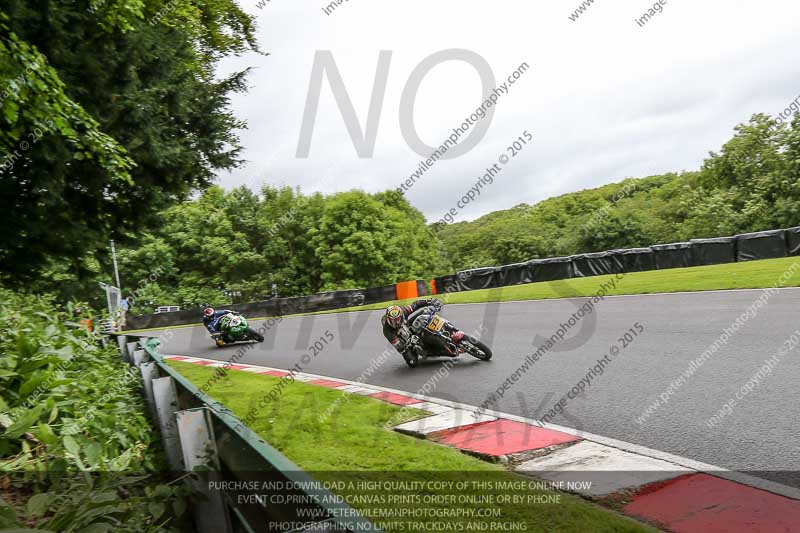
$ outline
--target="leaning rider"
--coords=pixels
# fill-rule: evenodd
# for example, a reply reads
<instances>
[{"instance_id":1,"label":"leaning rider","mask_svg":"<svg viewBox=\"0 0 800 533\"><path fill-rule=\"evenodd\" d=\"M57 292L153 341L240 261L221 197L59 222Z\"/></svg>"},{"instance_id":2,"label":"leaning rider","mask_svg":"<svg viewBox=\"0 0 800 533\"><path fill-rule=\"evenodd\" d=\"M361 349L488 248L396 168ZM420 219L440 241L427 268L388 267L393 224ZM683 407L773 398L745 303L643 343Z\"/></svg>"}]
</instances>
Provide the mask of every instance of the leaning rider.
<instances>
[{"instance_id":1,"label":"leaning rider","mask_svg":"<svg viewBox=\"0 0 800 533\"><path fill-rule=\"evenodd\" d=\"M421 299L414 302L412 304L403 306L393 305L387 308L381 320L383 328L383 333L386 338L400 354L404 354L407 347L398 335L401 326L408 321L409 316L416 311L425 307L432 307L436 312L440 311L443 305L440 299L435 298L430 299ZM446 326L452 333L450 337L454 343L459 343L465 336L464 332L456 329L447 322ZM457 350L450 343L444 342L443 347L446 351L452 355L457 355ZM422 342L436 342L432 335L421 336Z\"/></svg>"},{"instance_id":2,"label":"leaning rider","mask_svg":"<svg viewBox=\"0 0 800 533\"><path fill-rule=\"evenodd\" d=\"M220 310L216 311L210 307L206 307L204 310L203 324L210 333L211 333L212 337L219 336L221 333L218 328L221 318L231 313L238 315L239 313L229 310Z\"/></svg>"}]
</instances>

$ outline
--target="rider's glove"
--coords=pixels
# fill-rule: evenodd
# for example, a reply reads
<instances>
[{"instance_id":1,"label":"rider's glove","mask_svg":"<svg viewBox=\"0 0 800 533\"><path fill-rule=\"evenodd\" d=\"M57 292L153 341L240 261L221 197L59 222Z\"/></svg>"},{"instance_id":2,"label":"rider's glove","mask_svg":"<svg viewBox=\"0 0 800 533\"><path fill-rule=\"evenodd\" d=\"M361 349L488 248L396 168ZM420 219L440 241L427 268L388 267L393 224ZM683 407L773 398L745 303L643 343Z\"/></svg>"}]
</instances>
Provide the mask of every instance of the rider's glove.
<instances>
[{"instance_id":1,"label":"rider's glove","mask_svg":"<svg viewBox=\"0 0 800 533\"><path fill-rule=\"evenodd\" d=\"M393 346L398 352L402 353L406 350L407 346L400 338L396 338L391 341L391 343Z\"/></svg>"}]
</instances>

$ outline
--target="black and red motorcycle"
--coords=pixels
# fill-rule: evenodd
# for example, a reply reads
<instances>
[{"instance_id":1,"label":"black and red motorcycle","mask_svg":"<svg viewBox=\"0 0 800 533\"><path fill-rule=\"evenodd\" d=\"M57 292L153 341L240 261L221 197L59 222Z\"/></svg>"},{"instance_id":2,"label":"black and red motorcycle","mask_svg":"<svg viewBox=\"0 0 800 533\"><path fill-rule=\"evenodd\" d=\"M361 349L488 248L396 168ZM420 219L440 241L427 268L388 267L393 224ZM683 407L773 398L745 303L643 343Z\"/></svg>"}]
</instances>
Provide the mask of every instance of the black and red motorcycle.
<instances>
[{"instance_id":1,"label":"black and red motorcycle","mask_svg":"<svg viewBox=\"0 0 800 533\"><path fill-rule=\"evenodd\" d=\"M492 359L492 351L488 346L474 336L465 334L458 339L454 339L454 335L459 331L451 322L439 315L440 306L427 306L414 311L400 327L398 331L398 336L405 347L403 354L406 364L410 367L416 367L421 360L431 357L457 357L465 353L484 361Z\"/></svg>"}]
</instances>

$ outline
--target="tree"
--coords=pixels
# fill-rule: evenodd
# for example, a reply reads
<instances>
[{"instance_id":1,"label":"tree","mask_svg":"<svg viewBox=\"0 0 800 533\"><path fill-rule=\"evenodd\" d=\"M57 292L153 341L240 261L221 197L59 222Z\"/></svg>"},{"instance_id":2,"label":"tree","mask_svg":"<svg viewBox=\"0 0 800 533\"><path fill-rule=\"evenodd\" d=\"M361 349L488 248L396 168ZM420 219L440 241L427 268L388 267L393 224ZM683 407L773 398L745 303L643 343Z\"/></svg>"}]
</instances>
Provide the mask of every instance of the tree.
<instances>
[{"instance_id":1,"label":"tree","mask_svg":"<svg viewBox=\"0 0 800 533\"><path fill-rule=\"evenodd\" d=\"M790 126L781 132L781 144L784 149L783 153L784 165L781 173L777 175L773 174L771 178L775 192L775 202L771 209L772 217L776 226L789 227L800 225L800 117L795 117Z\"/></svg>"},{"instance_id":2,"label":"tree","mask_svg":"<svg viewBox=\"0 0 800 533\"><path fill-rule=\"evenodd\" d=\"M496 240L491 247L493 257L501 264L509 264L523 262L528 260L542 258L549 251L542 238L537 235L525 234L508 237L501 237Z\"/></svg>"},{"instance_id":3,"label":"tree","mask_svg":"<svg viewBox=\"0 0 800 533\"><path fill-rule=\"evenodd\" d=\"M616 249L646 246L651 244L651 239L644 230L640 221L627 214L622 214L611 210L607 215L603 217L583 234L580 240L580 249L585 252L595 252Z\"/></svg>"},{"instance_id":4,"label":"tree","mask_svg":"<svg viewBox=\"0 0 800 533\"><path fill-rule=\"evenodd\" d=\"M131 186L130 170L135 164L121 145L102 131L98 122L67 94L64 83L42 54L9 30L8 17L0 10L0 87L4 87L0 120L0 214L4 230L0 235L0 271L14 276L6 279L22 281L28 278L32 267L44 266L49 255L62 255L75 260L83 239L97 238L97 228L106 225L106 214L98 205L80 201L88 196L94 196L97 202L110 202L110 190ZM88 185L62 179L66 172L90 172L107 185L107 189L85 193ZM69 216L80 209L82 221L78 223Z\"/></svg>"},{"instance_id":5,"label":"tree","mask_svg":"<svg viewBox=\"0 0 800 533\"><path fill-rule=\"evenodd\" d=\"M336 195L327 201L319 229L315 234L313 241L322 270L323 290L377 286L415 278L431 268L435 261L435 246L427 235L423 217L418 212L414 214L405 205L398 209L399 193L387 192L374 197L360 191L353 191Z\"/></svg>"},{"instance_id":6,"label":"tree","mask_svg":"<svg viewBox=\"0 0 800 533\"><path fill-rule=\"evenodd\" d=\"M255 47L252 21L233 1L180 3L150 0L77 0L69 2L31 2L11 0L3 5L7 16L1 40L5 50L12 49L11 58L0 65L0 81L19 80L22 88L3 99L2 131L14 134L3 138L4 153L37 128L43 135L12 167L0 173L2 217L6 230L0 238L0 268L11 275L8 281L20 283L37 274L50 259L61 258L79 275L82 255L96 251L103 260L107 238L122 239L155 223L157 213L209 185L217 170L234 168L240 164L236 130L244 125L230 113L228 94L244 89L244 71L219 81L212 78L219 58Z\"/></svg>"}]
</instances>

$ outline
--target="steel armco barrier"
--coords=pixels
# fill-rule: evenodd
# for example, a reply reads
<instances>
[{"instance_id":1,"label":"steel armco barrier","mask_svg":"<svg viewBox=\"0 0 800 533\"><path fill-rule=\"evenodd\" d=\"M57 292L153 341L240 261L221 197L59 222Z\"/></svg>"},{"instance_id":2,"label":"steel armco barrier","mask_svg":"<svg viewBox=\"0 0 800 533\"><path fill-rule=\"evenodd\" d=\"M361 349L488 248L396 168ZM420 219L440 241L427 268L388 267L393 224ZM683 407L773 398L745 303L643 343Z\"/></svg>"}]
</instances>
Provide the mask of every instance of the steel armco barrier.
<instances>
[{"instance_id":1,"label":"steel armco barrier","mask_svg":"<svg viewBox=\"0 0 800 533\"><path fill-rule=\"evenodd\" d=\"M202 533L229 533L245 531L381 532L378 528L258 436L225 407L202 392L178 372L166 364L158 351L159 339L137 338L131 342L122 334L117 339L123 359L141 370L145 397L160 431L168 463L173 472L194 472L187 480L194 494L200 497L192 510L197 532ZM293 503L271 503L265 498L245 498L246 502L239 501L234 490L218 490L224 483L254 481L288 487L286 493L296 497L284 499ZM302 524L296 528L287 530L270 528L269 523ZM210 479L220 483L211 486Z\"/></svg>"}]
</instances>

